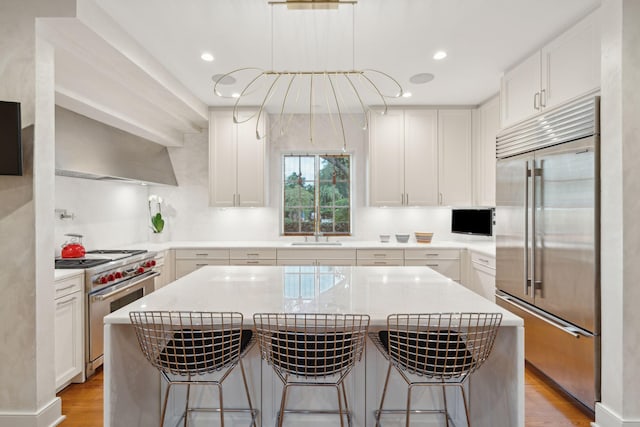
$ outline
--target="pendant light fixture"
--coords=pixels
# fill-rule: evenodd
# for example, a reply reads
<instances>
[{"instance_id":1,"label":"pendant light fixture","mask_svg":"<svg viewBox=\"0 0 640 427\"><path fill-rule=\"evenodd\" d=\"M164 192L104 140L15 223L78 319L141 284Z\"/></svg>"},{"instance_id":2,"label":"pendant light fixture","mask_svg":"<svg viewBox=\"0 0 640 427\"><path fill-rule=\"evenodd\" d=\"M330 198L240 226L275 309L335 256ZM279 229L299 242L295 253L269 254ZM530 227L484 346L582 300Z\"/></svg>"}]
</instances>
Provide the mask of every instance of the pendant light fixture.
<instances>
[{"instance_id":1,"label":"pendant light fixture","mask_svg":"<svg viewBox=\"0 0 640 427\"><path fill-rule=\"evenodd\" d=\"M272 70L249 67L236 69L225 74L217 74L212 77L214 94L220 97L235 99L233 111L233 119L235 123L244 123L256 117L256 139L263 139L267 135L261 133L260 123L265 117L267 107L279 114L278 124L281 134L285 133L292 116L285 117L291 109L309 114L309 141L313 144L314 116L319 110L326 108L332 125L337 133L341 134L344 150L346 150L345 115L355 113L362 114L364 118L363 129L368 129L368 111L376 111L373 106L379 107L379 113L385 114L388 108L387 99L402 97L404 92L398 81L385 72L372 69L355 69L355 6L358 1L330 0L285 0L268 2L273 8L284 4L289 9L334 9L341 5L349 5L354 8L352 20L352 65L350 69L282 71L273 70L273 13L271 24ZM248 117L239 117L239 110L249 99L260 104L258 110ZM225 89L231 82L242 82L240 87L225 93ZM307 98L304 106L300 107L300 98Z\"/></svg>"}]
</instances>

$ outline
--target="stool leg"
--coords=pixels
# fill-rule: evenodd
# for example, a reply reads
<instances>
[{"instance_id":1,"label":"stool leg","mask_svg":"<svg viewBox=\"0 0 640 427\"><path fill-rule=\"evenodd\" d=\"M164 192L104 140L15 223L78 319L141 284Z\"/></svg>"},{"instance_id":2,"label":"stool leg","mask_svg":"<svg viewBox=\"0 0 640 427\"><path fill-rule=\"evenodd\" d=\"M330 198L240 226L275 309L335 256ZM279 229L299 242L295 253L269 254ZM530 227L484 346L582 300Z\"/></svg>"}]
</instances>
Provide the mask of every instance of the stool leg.
<instances>
[{"instance_id":1,"label":"stool leg","mask_svg":"<svg viewBox=\"0 0 640 427\"><path fill-rule=\"evenodd\" d=\"M166 392L165 393L163 405L161 414L160 427L163 427L165 418L167 405L168 401L169 393L171 389L172 384L168 383Z\"/></svg>"},{"instance_id":2,"label":"stool leg","mask_svg":"<svg viewBox=\"0 0 640 427\"><path fill-rule=\"evenodd\" d=\"M251 411L252 421L252 423L253 427L256 427L256 417L254 417L253 408L246 378L245 371L243 365L242 359L239 359L239 363L243 380L244 385L250 411Z\"/></svg>"},{"instance_id":3,"label":"stool leg","mask_svg":"<svg viewBox=\"0 0 640 427\"><path fill-rule=\"evenodd\" d=\"M343 427L344 427L343 417L342 400L340 391L340 387L337 385L336 384L337 398L338 396L339 409L338 414L340 418L340 426Z\"/></svg>"},{"instance_id":4,"label":"stool leg","mask_svg":"<svg viewBox=\"0 0 640 427\"><path fill-rule=\"evenodd\" d=\"M376 415L376 427L380 426L380 422L379 422L382 411L383 405L385 398L388 384L392 367L392 365L390 361L389 365L384 385L380 404L379 409Z\"/></svg>"},{"instance_id":5,"label":"stool leg","mask_svg":"<svg viewBox=\"0 0 640 427\"><path fill-rule=\"evenodd\" d=\"M345 385L344 386L344 381L341 382L342 394L344 399L345 407L346 415L347 413L348 426L351 427L352 424L351 417L350 409L348 403Z\"/></svg>"},{"instance_id":6,"label":"stool leg","mask_svg":"<svg viewBox=\"0 0 640 427\"><path fill-rule=\"evenodd\" d=\"M224 419L223 400L223 393L222 386L219 382L217 385L219 390L219 400L221 427L224 427Z\"/></svg>"},{"instance_id":7,"label":"stool leg","mask_svg":"<svg viewBox=\"0 0 640 427\"><path fill-rule=\"evenodd\" d=\"M190 392L191 384L187 384L187 390L185 403L184 420L184 427L187 427L189 413L188 408L189 410L189 406ZM188 379L190 380L190 375Z\"/></svg>"},{"instance_id":8,"label":"stool leg","mask_svg":"<svg viewBox=\"0 0 640 427\"><path fill-rule=\"evenodd\" d=\"M408 388L407 404L406 411L406 427L410 427L411 401L411 394L413 387L412 385L409 385Z\"/></svg>"},{"instance_id":9,"label":"stool leg","mask_svg":"<svg viewBox=\"0 0 640 427\"><path fill-rule=\"evenodd\" d=\"M442 386L443 398L445 413L445 417L446 427L449 427L449 422L448 409L446 395L446 388L443 384Z\"/></svg>"},{"instance_id":10,"label":"stool leg","mask_svg":"<svg viewBox=\"0 0 640 427\"><path fill-rule=\"evenodd\" d=\"M469 410L467 402L466 396L463 385L462 383L460 386L460 389L462 394L465 411L467 422L467 426L470 427L471 427L470 416Z\"/></svg>"},{"instance_id":11,"label":"stool leg","mask_svg":"<svg viewBox=\"0 0 640 427\"><path fill-rule=\"evenodd\" d=\"M288 389L288 385L284 383L283 388L283 390L281 400L280 410L278 418L278 427L282 427L283 425L284 414L286 398Z\"/></svg>"}]
</instances>

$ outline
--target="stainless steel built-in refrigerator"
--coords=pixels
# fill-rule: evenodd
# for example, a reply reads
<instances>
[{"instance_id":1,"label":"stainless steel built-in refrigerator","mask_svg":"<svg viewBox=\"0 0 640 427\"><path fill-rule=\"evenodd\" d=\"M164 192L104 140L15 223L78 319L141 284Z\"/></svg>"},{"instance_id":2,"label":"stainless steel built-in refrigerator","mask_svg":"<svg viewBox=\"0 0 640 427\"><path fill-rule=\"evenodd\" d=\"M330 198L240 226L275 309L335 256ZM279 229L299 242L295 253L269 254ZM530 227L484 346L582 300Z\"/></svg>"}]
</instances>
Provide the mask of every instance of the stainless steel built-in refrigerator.
<instances>
[{"instance_id":1,"label":"stainless steel built-in refrigerator","mask_svg":"<svg viewBox=\"0 0 640 427\"><path fill-rule=\"evenodd\" d=\"M496 282L497 303L525 319L525 352L527 361L545 374L570 394L592 410L599 399L600 358L599 213L599 97L589 96L551 110L502 132L497 137L496 250L497 261Z\"/></svg>"}]
</instances>

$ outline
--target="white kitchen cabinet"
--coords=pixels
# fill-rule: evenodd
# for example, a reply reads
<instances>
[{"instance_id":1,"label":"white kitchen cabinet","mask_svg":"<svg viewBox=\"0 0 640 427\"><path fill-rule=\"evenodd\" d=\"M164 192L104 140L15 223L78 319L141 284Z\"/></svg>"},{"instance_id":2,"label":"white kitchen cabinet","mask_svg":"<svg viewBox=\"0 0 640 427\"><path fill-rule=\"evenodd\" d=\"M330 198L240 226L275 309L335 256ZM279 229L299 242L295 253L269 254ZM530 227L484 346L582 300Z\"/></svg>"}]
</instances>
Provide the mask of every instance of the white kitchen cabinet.
<instances>
[{"instance_id":1,"label":"white kitchen cabinet","mask_svg":"<svg viewBox=\"0 0 640 427\"><path fill-rule=\"evenodd\" d=\"M55 379L56 392L60 390L72 382L84 382L84 292L83 288L84 274L80 273L79 275L55 281L54 355Z\"/></svg>"},{"instance_id":2,"label":"white kitchen cabinet","mask_svg":"<svg viewBox=\"0 0 640 427\"><path fill-rule=\"evenodd\" d=\"M165 250L163 251L158 251L154 259L156 263L153 269L161 275L154 278L154 290L157 290L165 286L176 279L173 273L173 267L175 264L172 260L173 258L171 250Z\"/></svg>"},{"instance_id":3,"label":"white kitchen cabinet","mask_svg":"<svg viewBox=\"0 0 640 427\"><path fill-rule=\"evenodd\" d=\"M471 180L471 155L472 123L471 110L466 109L438 110L438 119L439 189L439 204L447 206L470 206L472 201Z\"/></svg>"},{"instance_id":4,"label":"white kitchen cabinet","mask_svg":"<svg viewBox=\"0 0 640 427\"><path fill-rule=\"evenodd\" d=\"M492 98L473 111L473 116L474 136L472 148L473 172L472 186L473 192L473 201L475 206L495 206L496 166L496 138L499 128L499 97L497 96Z\"/></svg>"},{"instance_id":5,"label":"white kitchen cabinet","mask_svg":"<svg viewBox=\"0 0 640 427\"><path fill-rule=\"evenodd\" d=\"M199 268L210 265L229 265L230 250L226 248L214 248L190 248L188 249L175 249L175 277L177 279L198 269Z\"/></svg>"},{"instance_id":6,"label":"white kitchen cabinet","mask_svg":"<svg viewBox=\"0 0 640 427\"><path fill-rule=\"evenodd\" d=\"M338 249L334 248L328 249L286 248L277 250L277 265L329 265L352 266L356 265L356 249Z\"/></svg>"},{"instance_id":7,"label":"white kitchen cabinet","mask_svg":"<svg viewBox=\"0 0 640 427\"><path fill-rule=\"evenodd\" d=\"M404 249L405 266L426 266L455 281L460 281L461 277L460 264L460 249L438 249L428 248L422 249L418 248Z\"/></svg>"},{"instance_id":8,"label":"white kitchen cabinet","mask_svg":"<svg viewBox=\"0 0 640 427\"><path fill-rule=\"evenodd\" d=\"M495 303L495 278L496 274L495 265L495 258L487 255L474 252L471 252L471 277L468 284L466 286L478 294Z\"/></svg>"},{"instance_id":9,"label":"white kitchen cabinet","mask_svg":"<svg viewBox=\"0 0 640 427\"><path fill-rule=\"evenodd\" d=\"M404 266L404 253L403 249L357 249L357 266Z\"/></svg>"},{"instance_id":10,"label":"white kitchen cabinet","mask_svg":"<svg viewBox=\"0 0 640 427\"><path fill-rule=\"evenodd\" d=\"M541 111L596 89L600 86L600 56L601 58L599 12L595 11L536 52L504 73L501 84L501 127L505 128Z\"/></svg>"},{"instance_id":11,"label":"white kitchen cabinet","mask_svg":"<svg viewBox=\"0 0 640 427\"><path fill-rule=\"evenodd\" d=\"M438 169L437 110L389 110L386 115L371 114L369 128L369 205L374 206L423 206L438 205Z\"/></svg>"},{"instance_id":12,"label":"white kitchen cabinet","mask_svg":"<svg viewBox=\"0 0 640 427\"><path fill-rule=\"evenodd\" d=\"M261 207L265 205L266 195L266 183L265 172L266 154L265 141L256 139L256 126L257 116L246 122L237 124L233 123L233 112L229 110L214 110L210 112L209 143L209 205L217 207ZM262 135L265 131L264 116L260 123ZM246 111L242 114L251 114Z\"/></svg>"},{"instance_id":13,"label":"white kitchen cabinet","mask_svg":"<svg viewBox=\"0 0 640 427\"><path fill-rule=\"evenodd\" d=\"M230 265L276 265L277 253L275 248L230 248Z\"/></svg>"}]
</instances>

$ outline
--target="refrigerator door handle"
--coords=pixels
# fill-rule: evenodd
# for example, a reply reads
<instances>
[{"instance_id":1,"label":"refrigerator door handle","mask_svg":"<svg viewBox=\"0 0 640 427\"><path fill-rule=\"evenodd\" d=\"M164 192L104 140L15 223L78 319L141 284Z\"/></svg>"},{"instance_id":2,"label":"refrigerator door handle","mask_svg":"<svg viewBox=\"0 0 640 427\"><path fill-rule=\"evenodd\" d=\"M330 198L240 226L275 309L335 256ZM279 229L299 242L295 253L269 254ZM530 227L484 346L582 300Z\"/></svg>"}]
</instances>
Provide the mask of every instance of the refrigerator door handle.
<instances>
[{"instance_id":1,"label":"refrigerator door handle","mask_svg":"<svg viewBox=\"0 0 640 427\"><path fill-rule=\"evenodd\" d=\"M537 200L536 196L537 188L536 181L537 173L536 160L533 160L531 166L530 172L531 180L531 196L532 200L530 210L531 208L531 230L532 228L531 244L531 297L535 296L536 288L536 264L537 266L536 255L537 250L536 243L536 214Z\"/></svg>"},{"instance_id":2,"label":"refrigerator door handle","mask_svg":"<svg viewBox=\"0 0 640 427\"><path fill-rule=\"evenodd\" d=\"M529 274L530 270L529 259L529 178L531 175L531 171L529 167L529 161L526 161L525 165L524 194L524 200L525 204L524 209L524 248L523 246L524 254L524 290L523 288L524 295L528 296L530 287L532 282Z\"/></svg>"},{"instance_id":3,"label":"refrigerator door handle","mask_svg":"<svg viewBox=\"0 0 640 427\"><path fill-rule=\"evenodd\" d=\"M552 318L548 317L542 312L538 312L538 310L531 309L516 301L508 295L498 292L494 295L499 299L514 306L532 316L572 336L577 339L583 336L586 337L592 337L595 336L574 326L560 324Z\"/></svg>"}]
</instances>

